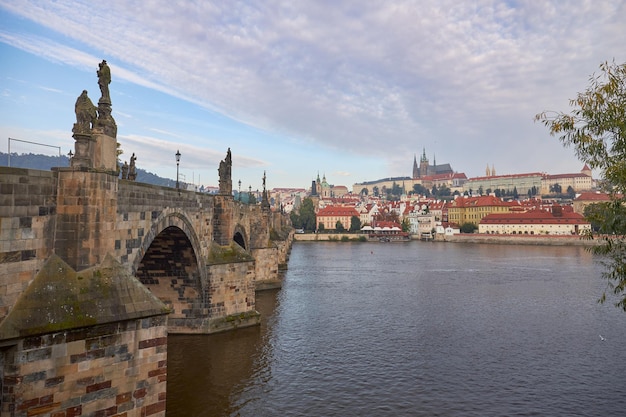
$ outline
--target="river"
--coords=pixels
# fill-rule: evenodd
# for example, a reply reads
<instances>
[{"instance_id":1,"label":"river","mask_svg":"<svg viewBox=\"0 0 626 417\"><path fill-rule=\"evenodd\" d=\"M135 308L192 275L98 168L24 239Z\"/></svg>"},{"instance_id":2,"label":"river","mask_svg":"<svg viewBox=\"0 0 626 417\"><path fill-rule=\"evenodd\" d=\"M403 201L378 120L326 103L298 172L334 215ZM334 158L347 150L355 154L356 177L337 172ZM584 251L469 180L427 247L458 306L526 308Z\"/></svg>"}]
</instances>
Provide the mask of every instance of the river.
<instances>
[{"instance_id":1,"label":"river","mask_svg":"<svg viewBox=\"0 0 626 417\"><path fill-rule=\"evenodd\" d=\"M596 303L606 284L600 276L601 267L583 247L563 247L411 242L407 243L295 243L293 247L282 290L257 293L257 307L263 317L261 326L210 336L171 335L168 340L168 376L167 417L236 416L615 416L626 414L626 314L609 303Z\"/></svg>"}]
</instances>

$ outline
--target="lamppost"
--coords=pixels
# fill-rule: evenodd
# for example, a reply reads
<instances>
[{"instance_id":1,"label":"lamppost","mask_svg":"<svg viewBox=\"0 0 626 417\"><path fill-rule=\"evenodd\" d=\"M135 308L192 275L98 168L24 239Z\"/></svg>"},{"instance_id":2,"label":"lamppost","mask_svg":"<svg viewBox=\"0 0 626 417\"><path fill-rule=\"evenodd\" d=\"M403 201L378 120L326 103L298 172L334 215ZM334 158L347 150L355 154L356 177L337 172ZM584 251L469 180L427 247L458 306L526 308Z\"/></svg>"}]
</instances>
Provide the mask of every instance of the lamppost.
<instances>
[{"instance_id":1,"label":"lamppost","mask_svg":"<svg viewBox=\"0 0 626 417\"><path fill-rule=\"evenodd\" d=\"M178 149L175 155L177 166L177 174L176 187L179 193L180 193L179 182L179 163L181 155L179 151Z\"/></svg>"},{"instance_id":2,"label":"lamppost","mask_svg":"<svg viewBox=\"0 0 626 417\"><path fill-rule=\"evenodd\" d=\"M252 198L252 193L251 188L252 188L250 184L249 189L248 200L248 204L251 204Z\"/></svg>"},{"instance_id":3,"label":"lamppost","mask_svg":"<svg viewBox=\"0 0 626 417\"><path fill-rule=\"evenodd\" d=\"M72 150L70 148L70 152L69 150L68 154L70 165L71 165L73 154Z\"/></svg>"},{"instance_id":4,"label":"lamppost","mask_svg":"<svg viewBox=\"0 0 626 417\"><path fill-rule=\"evenodd\" d=\"M241 203L241 180L239 180L238 183L238 199Z\"/></svg>"}]
</instances>

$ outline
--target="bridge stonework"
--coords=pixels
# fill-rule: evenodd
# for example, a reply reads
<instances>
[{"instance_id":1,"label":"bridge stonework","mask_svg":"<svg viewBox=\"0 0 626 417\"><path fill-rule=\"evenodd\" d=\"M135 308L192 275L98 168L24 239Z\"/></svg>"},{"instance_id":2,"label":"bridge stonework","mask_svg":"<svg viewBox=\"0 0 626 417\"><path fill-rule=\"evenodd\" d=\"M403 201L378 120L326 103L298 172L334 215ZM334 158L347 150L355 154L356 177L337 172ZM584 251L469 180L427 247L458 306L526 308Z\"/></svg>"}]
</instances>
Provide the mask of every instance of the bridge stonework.
<instances>
[{"instance_id":1,"label":"bridge stonework","mask_svg":"<svg viewBox=\"0 0 626 417\"><path fill-rule=\"evenodd\" d=\"M211 333L259 324L259 315L255 308L255 290L280 286L280 270L286 266L293 234L286 217L260 205L248 206L234 200L231 194L213 195L145 184L119 178L103 150L114 151L109 137L99 133L89 144L100 162L92 165L85 157L71 167L45 171L0 167L0 391L2 395L0 416L81 416L85 415L164 416L166 411L167 333Z\"/></svg>"}]
</instances>

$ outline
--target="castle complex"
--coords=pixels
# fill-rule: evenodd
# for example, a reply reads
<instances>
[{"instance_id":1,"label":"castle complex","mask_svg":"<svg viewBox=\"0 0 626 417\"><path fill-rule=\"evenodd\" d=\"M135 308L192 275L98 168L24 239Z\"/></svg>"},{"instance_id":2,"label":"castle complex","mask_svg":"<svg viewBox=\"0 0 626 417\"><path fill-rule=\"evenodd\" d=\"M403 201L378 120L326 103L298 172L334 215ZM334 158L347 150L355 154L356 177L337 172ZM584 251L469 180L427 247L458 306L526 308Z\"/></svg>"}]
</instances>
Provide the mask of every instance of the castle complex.
<instances>
[{"instance_id":1,"label":"castle complex","mask_svg":"<svg viewBox=\"0 0 626 417\"><path fill-rule=\"evenodd\" d=\"M466 178L464 174L455 173L449 163L437 165L435 158L433 156L433 164L430 165L424 149L418 165L416 156L414 154L412 173L412 177L393 177L360 183L354 183L352 193L355 194L366 193L372 195L375 189L381 190L386 189L391 189L397 184L407 192L413 190L414 185L421 185L427 188L446 186L451 189L461 187Z\"/></svg>"},{"instance_id":2,"label":"castle complex","mask_svg":"<svg viewBox=\"0 0 626 417\"><path fill-rule=\"evenodd\" d=\"M420 161L419 168L418 166L416 156L414 156L413 168L412 175L412 179L417 179L421 178L437 176L438 175L453 174L454 172L449 164L437 165L436 160L433 156L433 165L431 166L427 157L424 148Z\"/></svg>"}]
</instances>

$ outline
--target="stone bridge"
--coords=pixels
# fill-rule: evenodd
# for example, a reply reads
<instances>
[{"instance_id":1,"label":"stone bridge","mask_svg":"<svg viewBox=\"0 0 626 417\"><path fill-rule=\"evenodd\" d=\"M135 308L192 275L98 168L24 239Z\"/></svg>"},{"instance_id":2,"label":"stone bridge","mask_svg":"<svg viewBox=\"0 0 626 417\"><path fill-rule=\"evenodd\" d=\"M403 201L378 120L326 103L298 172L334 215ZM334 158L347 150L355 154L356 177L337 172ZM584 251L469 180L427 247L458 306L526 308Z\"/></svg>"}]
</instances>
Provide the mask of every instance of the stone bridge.
<instances>
[{"instance_id":1,"label":"stone bridge","mask_svg":"<svg viewBox=\"0 0 626 417\"><path fill-rule=\"evenodd\" d=\"M286 264L293 234L286 217L269 209L266 191L261 205L245 205L233 199L230 149L220 165L220 194L214 195L145 184L118 177L116 127L110 112L110 98L102 96L98 104L98 121L79 120L73 129L76 146L70 167L45 171L0 167L0 366L1 416L164 416L166 408L167 333L211 333L259 324L259 315L255 308L255 290L280 285L279 269Z\"/></svg>"}]
</instances>

